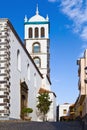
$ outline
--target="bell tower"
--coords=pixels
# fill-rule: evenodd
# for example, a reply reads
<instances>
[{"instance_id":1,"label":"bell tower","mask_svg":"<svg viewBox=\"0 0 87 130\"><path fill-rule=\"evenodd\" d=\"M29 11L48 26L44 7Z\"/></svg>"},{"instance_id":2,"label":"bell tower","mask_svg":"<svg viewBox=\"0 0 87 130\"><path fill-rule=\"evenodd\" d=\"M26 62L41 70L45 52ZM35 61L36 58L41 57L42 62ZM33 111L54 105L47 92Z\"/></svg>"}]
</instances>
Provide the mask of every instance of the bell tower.
<instances>
[{"instance_id":1,"label":"bell tower","mask_svg":"<svg viewBox=\"0 0 87 130\"><path fill-rule=\"evenodd\" d=\"M50 54L49 50L50 46L49 33L49 23L50 25L49 21L48 14L46 18L45 18L40 15L39 14L38 6L37 4L36 10L36 14L32 17L29 20L26 15L25 17L24 22L24 32L25 36L24 37L26 48L29 53L33 59L36 65L39 69L43 76L46 75L50 78Z\"/></svg>"}]
</instances>

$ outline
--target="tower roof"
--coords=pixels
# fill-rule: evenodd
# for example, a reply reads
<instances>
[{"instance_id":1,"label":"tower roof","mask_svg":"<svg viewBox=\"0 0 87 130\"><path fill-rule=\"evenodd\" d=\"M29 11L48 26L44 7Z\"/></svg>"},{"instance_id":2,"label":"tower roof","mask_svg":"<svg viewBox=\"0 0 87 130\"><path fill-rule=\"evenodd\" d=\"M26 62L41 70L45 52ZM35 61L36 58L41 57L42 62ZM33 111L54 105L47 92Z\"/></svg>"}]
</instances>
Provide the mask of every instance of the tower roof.
<instances>
[{"instance_id":1,"label":"tower roof","mask_svg":"<svg viewBox=\"0 0 87 130\"><path fill-rule=\"evenodd\" d=\"M39 16L38 6L37 4L36 10L36 14L28 20L30 21L28 22L44 22L49 20L46 19L40 15Z\"/></svg>"},{"instance_id":2,"label":"tower roof","mask_svg":"<svg viewBox=\"0 0 87 130\"><path fill-rule=\"evenodd\" d=\"M35 22L46 21L46 19L38 14L38 16L36 13L36 15L30 18L29 21L30 22Z\"/></svg>"}]
</instances>

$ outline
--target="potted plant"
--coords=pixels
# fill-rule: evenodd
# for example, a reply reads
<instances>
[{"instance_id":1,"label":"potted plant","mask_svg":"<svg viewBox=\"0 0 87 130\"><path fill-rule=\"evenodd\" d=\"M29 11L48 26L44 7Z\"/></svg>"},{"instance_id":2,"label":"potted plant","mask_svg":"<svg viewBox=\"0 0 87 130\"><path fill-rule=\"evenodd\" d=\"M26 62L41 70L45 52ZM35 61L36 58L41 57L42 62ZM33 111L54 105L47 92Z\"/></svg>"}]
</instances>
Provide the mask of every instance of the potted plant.
<instances>
[{"instance_id":1,"label":"potted plant","mask_svg":"<svg viewBox=\"0 0 87 130\"><path fill-rule=\"evenodd\" d=\"M31 117L29 117L29 114L33 112L33 109L32 108L28 108L24 107L22 110L22 116L24 120L31 120Z\"/></svg>"}]
</instances>

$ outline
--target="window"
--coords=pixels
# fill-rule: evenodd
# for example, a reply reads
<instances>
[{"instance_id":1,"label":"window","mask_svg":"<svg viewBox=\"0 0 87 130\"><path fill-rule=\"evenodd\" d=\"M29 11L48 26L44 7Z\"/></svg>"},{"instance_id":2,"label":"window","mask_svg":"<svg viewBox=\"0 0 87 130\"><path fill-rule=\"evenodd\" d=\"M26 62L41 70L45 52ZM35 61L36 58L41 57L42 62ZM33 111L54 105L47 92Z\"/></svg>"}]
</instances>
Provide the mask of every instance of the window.
<instances>
[{"instance_id":1,"label":"window","mask_svg":"<svg viewBox=\"0 0 87 130\"><path fill-rule=\"evenodd\" d=\"M41 37L45 37L45 30L43 26L41 29Z\"/></svg>"},{"instance_id":2,"label":"window","mask_svg":"<svg viewBox=\"0 0 87 130\"><path fill-rule=\"evenodd\" d=\"M27 77L29 81L30 79L30 67L28 63L27 68Z\"/></svg>"},{"instance_id":3,"label":"window","mask_svg":"<svg viewBox=\"0 0 87 130\"><path fill-rule=\"evenodd\" d=\"M29 28L29 38L32 38L32 28Z\"/></svg>"},{"instance_id":4,"label":"window","mask_svg":"<svg viewBox=\"0 0 87 130\"><path fill-rule=\"evenodd\" d=\"M33 53L39 53L40 51L40 44L37 42L33 44Z\"/></svg>"},{"instance_id":5,"label":"window","mask_svg":"<svg viewBox=\"0 0 87 130\"><path fill-rule=\"evenodd\" d=\"M39 34L37 26L35 29L35 38L38 38Z\"/></svg>"},{"instance_id":6,"label":"window","mask_svg":"<svg viewBox=\"0 0 87 130\"><path fill-rule=\"evenodd\" d=\"M20 72L21 70L21 59L20 52L21 51L17 50L17 67Z\"/></svg>"},{"instance_id":7,"label":"window","mask_svg":"<svg viewBox=\"0 0 87 130\"><path fill-rule=\"evenodd\" d=\"M63 111L63 114L67 114L67 110L65 108Z\"/></svg>"},{"instance_id":8,"label":"window","mask_svg":"<svg viewBox=\"0 0 87 130\"><path fill-rule=\"evenodd\" d=\"M34 60L34 61L38 68L39 67L41 66L41 62L39 57L35 57Z\"/></svg>"}]
</instances>

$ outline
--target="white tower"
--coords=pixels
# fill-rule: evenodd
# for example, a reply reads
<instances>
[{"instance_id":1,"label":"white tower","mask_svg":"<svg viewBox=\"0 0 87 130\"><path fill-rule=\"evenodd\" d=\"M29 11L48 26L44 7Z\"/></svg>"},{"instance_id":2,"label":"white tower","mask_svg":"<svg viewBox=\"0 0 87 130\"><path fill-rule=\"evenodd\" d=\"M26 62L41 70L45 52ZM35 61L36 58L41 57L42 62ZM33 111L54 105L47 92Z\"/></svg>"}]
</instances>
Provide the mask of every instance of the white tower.
<instances>
[{"instance_id":1,"label":"white tower","mask_svg":"<svg viewBox=\"0 0 87 130\"><path fill-rule=\"evenodd\" d=\"M36 14L28 20L26 15L24 20L25 32L25 38L24 36L26 48L32 57L33 59L40 71L43 75L43 76L46 75L50 78L50 66L49 68L50 64L49 65L50 61L50 57L49 46L50 48L49 43L49 20L48 16L45 18L39 15L38 6L37 6L36 10Z\"/></svg>"}]
</instances>

